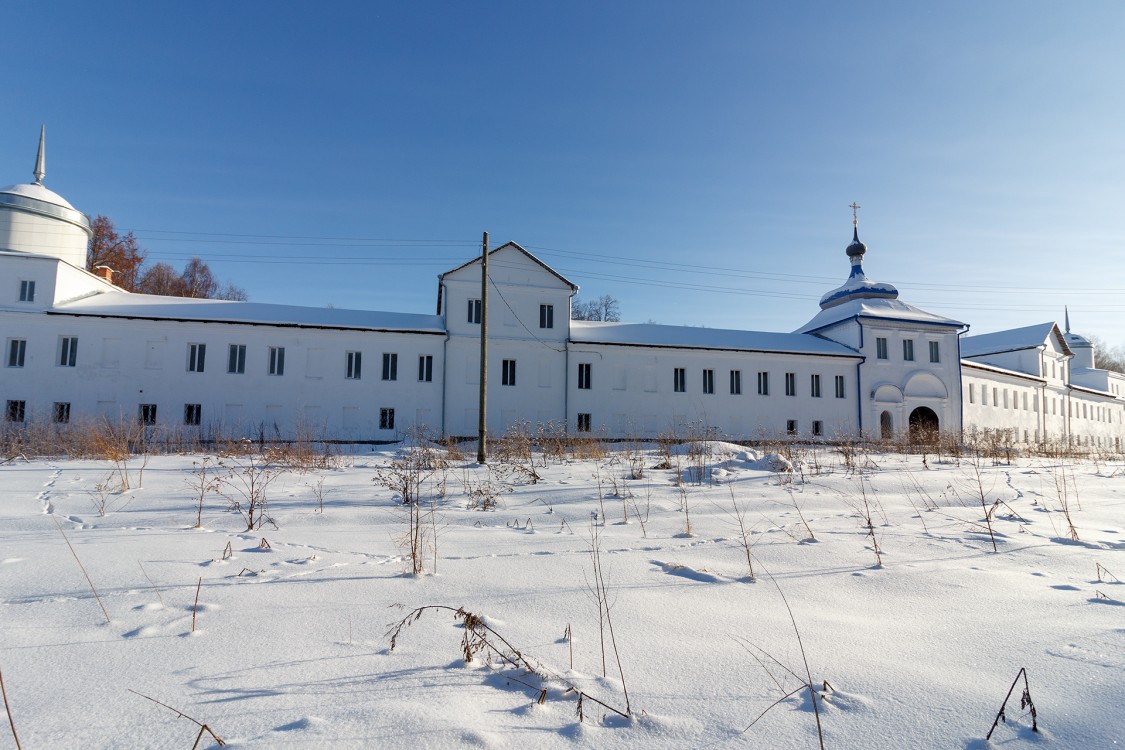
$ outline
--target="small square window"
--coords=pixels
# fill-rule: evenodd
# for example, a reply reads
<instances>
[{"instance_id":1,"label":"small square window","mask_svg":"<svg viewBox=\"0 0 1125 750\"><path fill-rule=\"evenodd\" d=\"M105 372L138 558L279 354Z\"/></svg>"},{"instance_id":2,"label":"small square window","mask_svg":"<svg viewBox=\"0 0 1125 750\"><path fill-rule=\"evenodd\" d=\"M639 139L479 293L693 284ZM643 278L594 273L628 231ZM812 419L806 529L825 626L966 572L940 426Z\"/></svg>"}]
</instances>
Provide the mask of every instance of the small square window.
<instances>
[{"instance_id":1,"label":"small square window","mask_svg":"<svg viewBox=\"0 0 1125 750\"><path fill-rule=\"evenodd\" d=\"M52 411L53 415L53 422L57 424L65 424L70 422L71 404L68 402L54 402Z\"/></svg>"},{"instance_id":2,"label":"small square window","mask_svg":"<svg viewBox=\"0 0 1125 750\"><path fill-rule=\"evenodd\" d=\"M787 420L786 425L786 431L787 435L793 436L798 434L798 424L797 420Z\"/></svg>"},{"instance_id":3,"label":"small square window","mask_svg":"<svg viewBox=\"0 0 1125 750\"><path fill-rule=\"evenodd\" d=\"M549 304L540 304L540 329L549 329L553 328L553 305Z\"/></svg>"},{"instance_id":4,"label":"small square window","mask_svg":"<svg viewBox=\"0 0 1125 750\"><path fill-rule=\"evenodd\" d=\"M395 413L393 408L380 408L379 429L384 430L393 430L395 427Z\"/></svg>"},{"instance_id":5,"label":"small square window","mask_svg":"<svg viewBox=\"0 0 1125 750\"><path fill-rule=\"evenodd\" d=\"M156 424L157 410L157 404L139 404L139 420L142 425L151 426Z\"/></svg>"},{"instance_id":6,"label":"small square window","mask_svg":"<svg viewBox=\"0 0 1125 750\"><path fill-rule=\"evenodd\" d=\"M502 362L502 385L507 386L516 386L516 360L512 359L504 359Z\"/></svg>"},{"instance_id":7,"label":"small square window","mask_svg":"<svg viewBox=\"0 0 1125 750\"><path fill-rule=\"evenodd\" d=\"M397 380L397 353L383 353L382 358L382 380L387 381L393 381Z\"/></svg>"},{"instance_id":8,"label":"small square window","mask_svg":"<svg viewBox=\"0 0 1125 750\"><path fill-rule=\"evenodd\" d=\"M357 380L361 378L361 352L355 351L348 351L346 354L346 379L355 379Z\"/></svg>"},{"instance_id":9,"label":"small square window","mask_svg":"<svg viewBox=\"0 0 1125 750\"><path fill-rule=\"evenodd\" d=\"M9 422L15 422L20 423L24 422L26 414L26 401L22 400L8 400L6 403L6 420Z\"/></svg>"},{"instance_id":10,"label":"small square window","mask_svg":"<svg viewBox=\"0 0 1125 750\"><path fill-rule=\"evenodd\" d=\"M591 432L591 413L578 413L577 418L577 432Z\"/></svg>"},{"instance_id":11,"label":"small square window","mask_svg":"<svg viewBox=\"0 0 1125 750\"><path fill-rule=\"evenodd\" d=\"M184 424L190 426L197 426L201 424L201 404L185 404L184 409Z\"/></svg>"},{"instance_id":12,"label":"small square window","mask_svg":"<svg viewBox=\"0 0 1125 750\"><path fill-rule=\"evenodd\" d=\"M35 290L36 282L33 280L21 280L20 285L20 293L19 302L34 302L35 296Z\"/></svg>"},{"instance_id":13,"label":"small square window","mask_svg":"<svg viewBox=\"0 0 1125 750\"><path fill-rule=\"evenodd\" d=\"M246 345L229 344L228 369L228 373L235 374L245 374Z\"/></svg>"},{"instance_id":14,"label":"small square window","mask_svg":"<svg viewBox=\"0 0 1125 750\"><path fill-rule=\"evenodd\" d=\"M26 340L22 339L10 339L8 343L8 356L6 361L7 367L24 367L25 363L26 344Z\"/></svg>"}]
</instances>

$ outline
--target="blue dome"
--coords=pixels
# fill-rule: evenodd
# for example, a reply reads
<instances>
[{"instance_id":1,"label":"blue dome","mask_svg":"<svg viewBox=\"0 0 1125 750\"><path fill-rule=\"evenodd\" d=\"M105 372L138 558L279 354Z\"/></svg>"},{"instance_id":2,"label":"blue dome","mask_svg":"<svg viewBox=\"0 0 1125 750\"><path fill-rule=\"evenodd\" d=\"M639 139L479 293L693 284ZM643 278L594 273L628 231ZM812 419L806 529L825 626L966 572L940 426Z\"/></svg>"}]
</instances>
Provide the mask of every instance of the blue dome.
<instances>
[{"instance_id":1,"label":"blue dome","mask_svg":"<svg viewBox=\"0 0 1125 750\"><path fill-rule=\"evenodd\" d=\"M846 249L846 253L849 258L859 256L863 256L867 250L867 246L858 239L858 228L856 227L853 231L853 240Z\"/></svg>"}]
</instances>

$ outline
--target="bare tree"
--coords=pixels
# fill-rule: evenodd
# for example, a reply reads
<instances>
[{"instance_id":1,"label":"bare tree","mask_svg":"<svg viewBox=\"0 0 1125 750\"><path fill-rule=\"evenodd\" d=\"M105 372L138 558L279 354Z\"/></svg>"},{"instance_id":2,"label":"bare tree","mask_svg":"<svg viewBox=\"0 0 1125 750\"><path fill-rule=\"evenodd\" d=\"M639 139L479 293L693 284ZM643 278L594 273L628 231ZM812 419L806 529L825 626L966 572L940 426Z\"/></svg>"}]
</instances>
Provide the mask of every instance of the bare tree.
<instances>
[{"instance_id":1,"label":"bare tree","mask_svg":"<svg viewBox=\"0 0 1125 750\"><path fill-rule=\"evenodd\" d=\"M613 322L620 322L620 303L616 298L610 295L604 295L594 300L586 301L576 298L572 304L571 318L575 320L606 321Z\"/></svg>"}]
</instances>

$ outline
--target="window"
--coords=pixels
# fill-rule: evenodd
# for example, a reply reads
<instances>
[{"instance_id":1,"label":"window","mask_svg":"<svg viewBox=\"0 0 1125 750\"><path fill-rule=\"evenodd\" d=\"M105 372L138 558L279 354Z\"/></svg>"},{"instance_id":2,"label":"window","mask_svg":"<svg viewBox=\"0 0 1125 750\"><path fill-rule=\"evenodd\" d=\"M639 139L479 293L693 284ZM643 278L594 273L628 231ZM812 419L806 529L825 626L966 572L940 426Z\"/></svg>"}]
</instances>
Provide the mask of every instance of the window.
<instances>
[{"instance_id":1,"label":"window","mask_svg":"<svg viewBox=\"0 0 1125 750\"><path fill-rule=\"evenodd\" d=\"M269 347L269 375L283 376L284 372L285 349L281 347Z\"/></svg>"},{"instance_id":2,"label":"window","mask_svg":"<svg viewBox=\"0 0 1125 750\"><path fill-rule=\"evenodd\" d=\"M591 377L592 365L589 363L580 363L578 366L578 389L591 389Z\"/></svg>"},{"instance_id":3,"label":"window","mask_svg":"<svg viewBox=\"0 0 1125 750\"><path fill-rule=\"evenodd\" d=\"M382 380L387 381L392 381L397 380L397 353L383 353L382 358Z\"/></svg>"},{"instance_id":4,"label":"window","mask_svg":"<svg viewBox=\"0 0 1125 750\"><path fill-rule=\"evenodd\" d=\"M931 363L936 363L940 362L940 346L938 341L929 341L929 358Z\"/></svg>"},{"instance_id":5,"label":"window","mask_svg":"<svg viewBox=\"0 0 1125 750\"><path fill-rule=\"evenodd\" d=\"M76 359L77 345L78 341L77 337L60 337L59 361L59 365L66 367L76 367Z\"/></svg>"},{"instance_id":6,"label":"window","mask_svg":"<svg viewBox=\"0 0 1125 750\"><path fill-rule=\"evenodd\" d=\"M482 303L480 299L468 299L468 313L467 322L473 324L481 324L481 317Z\"/></svg>"},{"instance_id":7,"label":"window","mask_svg":"<svg viewBox=\"0 0 1125 750\"><path fill-rule=\"evenodd\" d=\"M742 391L741 382L741 370L730 370L730 391L731 395L740 395Z\"/></svg>"},{"instance_id":8,"label":"window","mask_svg":"<svg viewBox=\"0 0 1125 750\"><path fill-rule=\"evenodd\" d=\"M705 394L714 394L714 369L703 369L703 377L702 392Z\"/></svg>"},{"instance_id":9,"label":"window","mask_svg":"<svg viewBox=\"0 0 1125 750\"><path fill-rule=\"evenodd\" d=\"M201 404L184 404L184 425L197 426L201 424Z\"/></svg>"},{"instance_id":10,"label":"window","mask_svg":"<svg viewBox=\"0 0 1125 750\"><path fill-rule=\"evenodd\" d=\"M768 396L769 394L769 373L764 371L757 372L757 391L759 395Z\"/></svg>"},{"instance_id":11,"label":"window","mask_svg":"<svg viewBox=\"0 0 1125 750\"><path fill-rule=\"evenodd\" d=\"M22 423L25 419L26 405L26 401L22 400L8 400L6 404L6 420L9 422L18 422Z\"/></svg>"},{"instance_id":12,"label":"window","mask_svg":"<svg viewBox=\"0 0 1125 750\"><path fill-rule=\"evenodd\" d=\"M71 405L69 402L55 402L53 405L53 419L54 423L61 424L69 423L70 419Z\"/></svg>"},{"instance_id":13,"label":"window","mask_svg":"<svg viewBox=\"0 0 1125 750\"><path fill-rule=\"evenodd\" d=\"M785 396L796 396L796 388L795 373L789 372L785 374Z\"/></svg>"},{"instance_id":14,"label":"window","mask_svg":"<svg viewBox=\"0 0 1125 750\"><path fill-rule=\"evenodd\" d=\"M914 361L914 341L911 339L903 339L903 357L904 361Z\"/></svg>"},{"instance_id":15,"label":"window","mask_svg":"<svg viewBox=\"0 0 1125 750\"><path fill-rule=\"evenodd\" d=\"M507 386L516 386L516 360L512 359L506 359L502 361L502 385Z\"/></svg>"},{"instance_id":16,"label":"window","mask_svg":"<svg viewBox=\"0 0 1125 750\"><path fill-rule=\"evenodd\" d=\"M419 359L418 381L423 382L432 382L433 376L433 355L421 355Z\"/></svg>"},{"instance_id":17,"label":"window","mask_svg":"<svg viewBox=\"0 0 1125 750\"><path fill-rule=\"evenodd\" d=\"M969 403L971 404L975 403L975 385L971 383L968 386L968 395Z\"/></svg>"},{"instance_id":18,"label":"window","mask_svg":"<svg viewBox=\"0 0 1125 750\"><path fill-rule=\"evenodd\" d=\"M798 424L797 420L787 420L786 425L786 431L787 435L796 435L798 432Z\"/></svg>"},{"instance_id":19,"label":"window","mask_svg":"<svg viewBox=\"0 0 1125 750\"><path fill-rule=\"evenodd\" d=\"M393 408L380 408L379 429L386 430L390 430L394 429L395 424Z\"/></svg>"},{"instance_id":20,"label":"window","mask_svg":"<svg viewBox=\"0 0 1125 750\"><path fill-rule=\"evenodd\" d=\"M577 432L591 432L591 413L578 413L577 418Z\"/></svg>"},{"instance_id":21,"label":"window","mask_svg":"<svg viewBox=\"0 0 1125 750\"><path fill-rule=\"evenodd\" d=\"M686 373L685 368L674 368L674 392L686 392Z\"/></svg>"},{"instance_id":22,"label":"window","mask_svg":"<svg viewBox=\"0 0 1125 750\"><path fill-rule=\"evenodd\" d=\"M877 359L888 359L888 351L887 338L883 337L876 337L876 353Z\"/></svg>"},{"instance_id":23,"label":"window","mask_svg":"<svg viewBox=\"0 0 1125 750\"><path fill-rule=\"evenodd\" d=\"M157 406L156 404L139 404L139 420L142 425L151 426L156 424Z\"/></svg>"},{"instance_id":24,"label":"window","mask_svg":"<svg viewBox=\"0 0 1125 750\"><path fill-rule=\"evenodd\" d=\"M846 398L845 389L845 377L842 375L837 375L834 377L835 395L836 398Z\"/></svg>"},{"instance_id":25,"label":"window","mask_svg":"<svg viewBox=\"0 0 1125 750\"><path fill-rule=\"evenodd\" d=\"M821 378L820 374L811 374L810 392L812 397L817 398L821 398Z\"/></svg>"},{"instance_id":26,"label":"window","mask_svg":"<svg viewBox=\"0 0 1125 750\"><path fill-rule=\"evenodd\" d=\"M346 373L345 377L348 379L355 379L357 380L361 378L361 352L355 351L348 351L346 354Z\"/></svg>"},{"instance_id":27,"label":"window","mask_svg":"<svg viewBox=\"0 0 1125 750\"><path fill-rule=\"evenodd\" d=\"M229 344L228 373L237 374L245 374L246 345Z\"/></svg>"},{"instance_id":28,"label":"window","mask_svg":"<svg viewBox=\"0 0 1125 750\"><path fill-rule=\"evenodd\" d=\"M19 302L33 302L35 297L35 286L36 282L33 280L21 280L20 285L20 293Z\"/></svg>"},{"instance_id":29,"label":"window","mask_svg":"<svg viewBox=\"0 0 1125 750\"><path fill-rule=\"evenodd\" d=\"M26 340L20 339L9 339L7 365L9 367L24 367L25 362Z\"/></svg>"},{"instance_id":30,"label":"window","mask_svg":"<svg viewBox=\"0 0 1125 750\"><path fill-rule=\"evenodd\" d=\"M549 304L540 304L540 329L548 329L553 328L553 305Z\"/></svg>"},{"instance_id":31,"label":"window","mask_svg":"<svg viewBox=\"0 0 1125 750\"><path fill-rule=\"evenodd\" d=\"M812 424L812 431L813 435L818 437L823 435L823 422L819 420L814 420Z\"/></svg>"},{"instance_id":32,"label":"window","mask_svg":"<svg viewBox=\"0 0 1125 750\"><path fill-rule=\"evenodd\" d=\"M189 344L188 357L188 372L204 372L205 364L206 344Z\"/></svg>"}]
</instances>

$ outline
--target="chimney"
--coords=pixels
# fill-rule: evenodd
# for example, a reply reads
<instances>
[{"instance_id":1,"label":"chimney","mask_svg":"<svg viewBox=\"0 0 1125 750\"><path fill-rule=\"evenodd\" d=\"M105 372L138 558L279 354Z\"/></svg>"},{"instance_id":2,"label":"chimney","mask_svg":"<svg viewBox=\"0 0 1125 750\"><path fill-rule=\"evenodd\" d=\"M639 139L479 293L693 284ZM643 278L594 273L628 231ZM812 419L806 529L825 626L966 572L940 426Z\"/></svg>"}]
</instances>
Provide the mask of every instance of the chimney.
<instances>
[{"instance_id":1,"label":"chimney","mask_svg":"<svg viewBox=\"0 0 1125 750\"><path fill-rule=\"evenodd\" d=\"M101 265L94 268L95 275L111 284L113 283L113 269L105 265Z\"/></svg>"}]
</instances>

